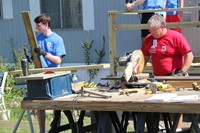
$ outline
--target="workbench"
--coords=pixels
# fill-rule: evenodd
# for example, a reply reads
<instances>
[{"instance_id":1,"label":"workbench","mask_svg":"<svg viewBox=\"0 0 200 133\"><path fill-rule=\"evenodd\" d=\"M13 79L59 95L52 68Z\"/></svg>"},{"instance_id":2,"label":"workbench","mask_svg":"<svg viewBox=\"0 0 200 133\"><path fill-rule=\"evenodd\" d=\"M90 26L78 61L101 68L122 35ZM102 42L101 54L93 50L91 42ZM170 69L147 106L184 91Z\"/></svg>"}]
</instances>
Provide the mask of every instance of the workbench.
<instances>
[{"instance_id":1,"label":"workbench","mask_svg":"<svg viewBox=\"0 0 200 133\"><path fill-rule=\"evenodd\" d=\"M94 95L83 94L85 95L80 97L80 94L73 94L66 96L60 97L53 100L23 100L21 103L21 108L25 110L62 110L66 111L64 114L69 113L75 109L84 111L87 110L98 112L98 122L96 126L97 133L105 133L105 124L108 115L111 119L117 116L115 111L119 111L136 113L140 119L136 124L136 132L143 132L144 126L139 125L142 123L144 124L144 117L147 113L160 114L166 114L173 113L177 114L177 121L181 114L190 114L192 124L195 128L196 132L200 132L198 125L197 119L195 119L195 114L200 114L200 101L190 102L185 101L183 102L173 102L169 101L165 102L148 102L145 100L157 94L145 95L145 88L135 88L139 93L133 93L128 96L126 95L119 95L119 92L102 92L92 91L94 92L102 94L107 96L111 96L111 98L104 98ZM185 90L183 91L175 91L179 95L186 95L184 94L190 95L194 94L200 96L200 91ZM114 119L116 120L111 120L116 127L118 126L119 133L124 132L123 127L118 119ZM173 133L177 123L175 123L169 130L168 132ZM76 133L76 132L71 132Z\"/></svg>"}]
</instances>

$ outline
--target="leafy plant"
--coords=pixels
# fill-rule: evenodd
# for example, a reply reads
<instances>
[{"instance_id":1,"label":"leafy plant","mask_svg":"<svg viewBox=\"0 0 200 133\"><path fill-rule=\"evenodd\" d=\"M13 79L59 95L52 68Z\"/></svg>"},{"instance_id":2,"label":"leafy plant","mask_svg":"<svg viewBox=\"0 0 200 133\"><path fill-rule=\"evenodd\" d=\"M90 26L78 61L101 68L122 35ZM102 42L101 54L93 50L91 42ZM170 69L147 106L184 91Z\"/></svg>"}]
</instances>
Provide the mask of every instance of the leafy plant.
<instances>
[{"instance_id":1,"label":"leafy plant","mask_svg":"<svg viewBox=\"0 0 200 133\"><path fill-rule=\"evenodd\" d=\"M103 45L102 49L99 50L99 52L96 48L95 51L97 53L98 57L97 64L103 63L102 62L103 58L105 55L105 36L103 36Z\"/></svg>"},{"instance_id":2,"label":"leafy plant","mask_svg":"<svg viewBox=\"0 0 200 133\"><path fill-rule=\"evenodd\" d=\"M86 34L86 38L85 42L82 42L81 45L84 51L84 55L85 63L86 65L90 65L91 63L90 53L90 49L91 49L94 42L94 41L93 39L90 43L89 38L89 32L88 30ZM95 51L98 56L97 64L101 63L103 58L105 55L105 38L103 35L103 47L102 49L98 51L96 48ZM90 83L93 78L94 80L94 77L98 74L99 70L100 69L90 69L87 71L89 75L89 81Z\"/></svg>"},{"instance_id":3,"label":"leafy plant","mask_svg":"<svg viewBox=\"0 0 200 133\"><path fill-rule=\"evenodd\" d=\"M94 41L93 39L90 43L89 38L89 31L87 31L86 38L85 42L82 42L81 45L84 50L84 55L85 63L86 65L90 65L91 64L90 51L91 48L94 42Z\"/></svg>"},{"instance_id":4,"label":"leafy plant","mask_svg":"<svg viewBox=\"0 0 200 133\"><path fill-rule=\"evenodd\" d=\"M15 74L17 75L8 74L7 78L6 79L6 88L10 88L9 89L5 89L4 98L7 110L11 110L11 120L17 120L19 117L21 112L20 103L20 102L23 98L23 96L22 87L26 87L27 86L22 86L20 87L15 85L15 81L14 78L20 76L22 76L22 74ZM18 49L17 49L13 46L17 46L17 42L16 42L12 39L9 40L9 41L11 45L12 54L13 58L13 64L7 63L6 64L6 60L1 56L0 57L0 72L8 72L21 69L21 60L25 57L24 55L24 51L23 51L26 46L24 46ZM47 115L46 119L50 121L52 118L52 116L48 115ZM29 68L33 68L34 66L34 64L33 63L29 63ZM23 118L23 120L28 120L27 114L25 114ZM16 105L17 103L17 107Z\"/></svg>"},{"instance_id":5,"label":"leafy plant","mask_svg":"<svg viewBox=\"0 0 200 133\"><path fill-rule=\"evenodd\" d=\"M6 106L8 109L12 109L13 107L11 105L12 101L14 101L20 103L23 97L22 89L15 86L15 82L14 78L22 75L23 74L19 74L13 75L9 73L8 74L6 80L6 85L5 83L6 88L10 88L9 89L5 89L4 97L6 102ZM1 56L0 59L0 68L1 72L8 72L16 70L20 70L21 68L21 60L25 57L23 52L24 52L23 50L25 46L22 47L18 49L17 49L13 46L17 46L17 42L16 42L12 39L10 39L9 42L11 44L11 48L12 52L13 60L14 61L12 65L9 63L5 63L5 58L4 60ZM29 68L33 68L33 63L29 64Z\"/></svg>"}]
</instances>

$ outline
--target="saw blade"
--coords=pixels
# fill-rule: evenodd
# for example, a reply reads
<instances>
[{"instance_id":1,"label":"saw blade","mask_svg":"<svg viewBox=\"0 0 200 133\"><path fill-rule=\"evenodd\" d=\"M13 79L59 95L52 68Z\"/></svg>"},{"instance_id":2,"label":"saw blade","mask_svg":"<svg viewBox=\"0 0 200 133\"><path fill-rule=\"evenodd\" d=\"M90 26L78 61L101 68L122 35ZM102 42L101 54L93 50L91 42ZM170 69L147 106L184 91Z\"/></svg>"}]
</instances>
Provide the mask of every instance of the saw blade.
<instances>
[{"instance_id":1,"label":"saw blade","mask_svg":"<svg viewBox=\"0 0 200 133\"><path fill-rule=\"evenodd\" d=\"M134 51L133 52L131 56L131 59L129 63L127 63L127 66L125 70L125 79L128 83L129 81L133 74L134 75L138 73L141 73L143 71L144 65L144 58L143 54L141 50L136 50Z\"/></svg>"}]
</instances>

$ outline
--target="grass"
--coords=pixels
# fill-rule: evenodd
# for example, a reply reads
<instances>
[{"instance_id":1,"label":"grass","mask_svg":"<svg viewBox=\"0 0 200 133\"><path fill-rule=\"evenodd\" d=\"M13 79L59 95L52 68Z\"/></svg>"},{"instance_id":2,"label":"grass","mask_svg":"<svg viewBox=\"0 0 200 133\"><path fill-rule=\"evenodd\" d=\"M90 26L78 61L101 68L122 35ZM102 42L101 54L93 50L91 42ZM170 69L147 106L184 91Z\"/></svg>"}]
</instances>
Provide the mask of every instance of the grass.
<instances>
[{"instance_id":1,"label":"grass","mask_svg":"<svg viewBox=\"0 0 200 133\"><path fill-rule=\"evenodd\" d=\"M23 99L22 90L21 88L12 87L14 88L6 90L4 94L5 102L7 110L10 110L10 120L6 121L4 121L0 120L0 133L12 133L13 130L21 114L21 106L20 104ZM25 113L19 126L17 130L17 133L30 133L29 123L27 113ZM50 128L50 124L53 118L52 112L46 111L46 129L49 130ZM39 128L38 124L37 117L32 117L33 119L33 125L35 133L37 133L39 132ZM68 122L67 117L62 114L61 121L61 125L69 123ZM89 124L90 122L90 117L85 117L84 122L85 124ZM71 130L67 130L69 131L61 132L64 133L71 133ZM18 106L16 106L12 103L17 103Z\"/></svg>"},{"instance_id":2,"label":"grass","mask_svg":"<svg viewBox=\"0 0 200 133\"><path fill-rule=\"evenodd\" d=\"M13 130L18 119L20 115L21 111L20 111L19 115L17 115L19 116L14 118L18 118L14 120L13 117L11 120L5 121L0 120L0 133L12 133ZM16 133L30 133L29 121L28 120L27 114L26 112L18 128ZM53 117L52 113L47 113L50 111L46 112L46 129L49 130L50 128L50 124L53 118ZM33 117L32 117L33 121L32 119L34 130L34 132L37 133L39 132L39 128L37 118ZM62 113L61 121L61 125L69 123L68 122L67 117L63 114ZM87 117L87 115L84 119L84 124L89 124L90 122L90 117ZM68 131L64 131L61 133L71 133L71 130L66 130ZM17 113L15 111L11 111L11 115L12 113L13 112ZM14 116L17 116L16 113Z\"/></svg>"}]
</instances>

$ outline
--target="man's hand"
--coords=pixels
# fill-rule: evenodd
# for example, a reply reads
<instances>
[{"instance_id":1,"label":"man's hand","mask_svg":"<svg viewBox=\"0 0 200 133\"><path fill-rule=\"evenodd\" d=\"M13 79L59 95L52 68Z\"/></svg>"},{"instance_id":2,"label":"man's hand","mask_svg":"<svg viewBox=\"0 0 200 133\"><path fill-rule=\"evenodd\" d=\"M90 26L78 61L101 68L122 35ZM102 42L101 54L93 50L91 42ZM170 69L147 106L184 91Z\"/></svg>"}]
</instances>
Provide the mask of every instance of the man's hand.
<instances>
[{"instance_id":1,"label":"man's hand","mask_svg":"<svg viewBox=\"0 0 200 133\"><path fill-rule=\"evenodd\" d=\"M29 55L26 55L26 60L27 58L28 62L32 63L33 61L33 56L30 57Z\"/></svg>"},{"instance_id":2,"label":"man's hand","mask_svg":"<svg viewBox=\"0 0 200 133\"><path fill-rule=\"evenodd\" d=\"M39 55L41 55L46 56L47 52L43 50L39 47L38 47L34 49L34 53L35 52Z\"/></svg>"},{"instance_id":3,"label":"man's hand","mask_svg":"<svg viewBox=\"0 0 200 133\"><path fill-rule=\"evenodd\" d=\"M131 11L134 5L134 3L128 3L124 5L126 6L125 7L127 11Z\"/></svg>"},{"instance_id":4,"label":"man's hand","mask_svg":"<svg viewBox=\"0 0 200 133\"><path fill-rule=\"evenodd\" d=\"M181 70L181 69L177 71L176 70L173 74L172 72L172 76L186 76L187 74L187 73Z\"/></svg>"}]
</instances>

